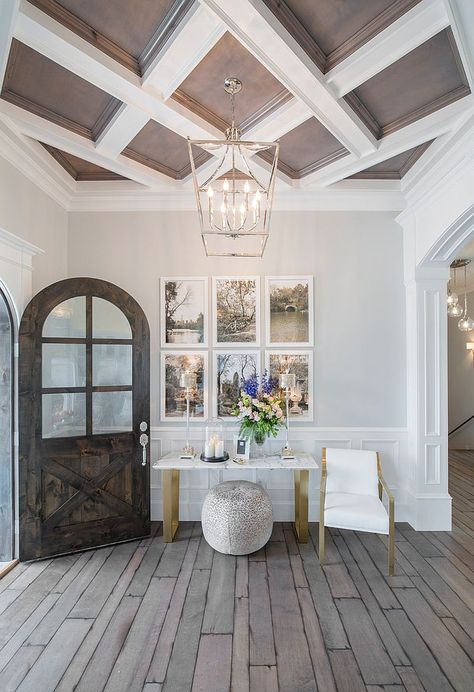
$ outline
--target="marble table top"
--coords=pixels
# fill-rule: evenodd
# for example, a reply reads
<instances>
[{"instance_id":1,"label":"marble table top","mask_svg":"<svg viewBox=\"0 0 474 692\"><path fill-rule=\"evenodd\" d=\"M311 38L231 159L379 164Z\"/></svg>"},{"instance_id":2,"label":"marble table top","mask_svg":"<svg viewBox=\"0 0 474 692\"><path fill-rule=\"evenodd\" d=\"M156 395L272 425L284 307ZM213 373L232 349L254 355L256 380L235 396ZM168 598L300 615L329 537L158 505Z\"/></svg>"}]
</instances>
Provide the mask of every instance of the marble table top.
<instances>
[{"instance_id":1,"label":"marble table top","mask_svg":"<svg viewBox=\"0 0 474 692\"><path fill-rule=\"evenodd\" d=\"M180 459L178 452L172 452L165 455L158 461L152 464L152 469L163 470L169 469L186 470L251 469L275 469L306 470L314 470L320 468L315 459L310 454L295 452L295 459L283 459L277 455L271 455L260 458L252 458L241 464L234 462L231 457L227 461L215 463L203 462L198 455L192 459Z\"/></svg>"}]
</instances>

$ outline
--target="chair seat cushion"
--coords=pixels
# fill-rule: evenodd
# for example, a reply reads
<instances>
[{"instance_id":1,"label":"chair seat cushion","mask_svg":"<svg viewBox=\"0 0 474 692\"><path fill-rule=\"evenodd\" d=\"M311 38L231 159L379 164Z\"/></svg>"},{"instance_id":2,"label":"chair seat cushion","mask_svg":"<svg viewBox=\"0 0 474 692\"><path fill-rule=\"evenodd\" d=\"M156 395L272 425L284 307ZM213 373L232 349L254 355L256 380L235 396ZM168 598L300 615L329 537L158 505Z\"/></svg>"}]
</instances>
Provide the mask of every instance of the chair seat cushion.
<instances>
[{"instance_id":1,"label":"chair seat cushion","mask_svg":"<svg viewBox=\"0 0 474 692\"><path fill-rule=\"evenodd\" d=\"M364 495L347 493L327 492L325 500L324 522L326 526L359 531L364 531L385 534L389 534L389 519L388 514L383 504L378 498L371 495Z\"/></svg>"}]
</instances>

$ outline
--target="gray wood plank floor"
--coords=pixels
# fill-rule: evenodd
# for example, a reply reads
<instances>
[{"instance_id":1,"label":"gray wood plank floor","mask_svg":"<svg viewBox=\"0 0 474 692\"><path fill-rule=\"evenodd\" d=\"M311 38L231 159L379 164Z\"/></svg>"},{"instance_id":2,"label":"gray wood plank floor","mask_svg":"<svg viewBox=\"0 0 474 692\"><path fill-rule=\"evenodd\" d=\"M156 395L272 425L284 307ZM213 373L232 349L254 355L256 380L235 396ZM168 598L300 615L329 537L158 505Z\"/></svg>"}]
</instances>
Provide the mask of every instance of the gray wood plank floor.
<instances>
[{"instance_id":1,"label":"gray wood plank floor","mask_svg":"<svg viewBox=\"0 0 474 692\"><path fill-rule=\"evenodd\" d=\"M453 532L418 533L405 524L397 524L395 576L387 578L385 538L331 529L327 539L327 565L319 567L317 525L311 525L309 544L297 545L290 524L276 524L268 546L252 556L236 558L215 553L204 541L199 523L182 523L175 543L163 544L161 526L156 523L152 537L145 540L15 567L0 582L0 691L65 692L134 692L227 692L281 692L383 690L474 692L474 452L450 452L450 490L453 497Z\"/></svg>"}]
</instances>

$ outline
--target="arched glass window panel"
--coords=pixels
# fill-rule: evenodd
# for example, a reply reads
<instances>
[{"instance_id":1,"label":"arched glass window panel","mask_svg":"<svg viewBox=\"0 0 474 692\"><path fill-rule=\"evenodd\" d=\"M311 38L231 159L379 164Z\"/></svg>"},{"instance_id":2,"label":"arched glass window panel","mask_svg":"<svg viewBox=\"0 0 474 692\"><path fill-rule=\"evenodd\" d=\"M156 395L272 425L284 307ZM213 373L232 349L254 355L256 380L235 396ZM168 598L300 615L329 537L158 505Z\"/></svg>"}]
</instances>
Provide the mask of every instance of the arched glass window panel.
<instances>
[{"instance_id":1,"label":"arched glass window panel","mask_svg":"<svg viewBox=\"0 0 474 692\"><path fill-rule=\"evenodd\" d=\"M13 448L12 442L13 426L13 326L11 314L5 297L0 289L0 562L12 560L13 554Z\"/></svg>"},{"instance_id":2,"label":"arched glass window panel","mask_svg":"<svg viewBox=\"0 0 474 692\"><path fill-rule=\"evenodd\" d=\"M132 334L130 325L126 317L120 309L107 300L93 296L92 303L92 319L93 323L92 338L109 339L132 339Z\"/></svg>"},{"instance_id":3,"label":"arched glass window panel","mask_svg":"<svg viewBox=\"0 0 474 692\"><path fill-rule=\"evenodd\" d=\"M57 305L49 314L44 323L42 336L49 338L84 338L86 335L86 300L85 296L81 296L69 299Z\"/></svg>"}]
</instances>

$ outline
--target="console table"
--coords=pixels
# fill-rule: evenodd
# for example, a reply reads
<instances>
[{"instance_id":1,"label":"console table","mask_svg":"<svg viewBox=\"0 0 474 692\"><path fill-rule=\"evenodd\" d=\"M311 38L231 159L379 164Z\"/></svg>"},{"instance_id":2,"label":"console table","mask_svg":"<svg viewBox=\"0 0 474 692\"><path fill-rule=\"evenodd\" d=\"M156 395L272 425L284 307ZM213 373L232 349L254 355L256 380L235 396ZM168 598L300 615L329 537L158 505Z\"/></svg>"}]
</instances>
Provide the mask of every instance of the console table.
<instances>
[{"instance_id":1,"label":"console table","mask_svg":"<svg viewBox=\"0 0 474 692\"><path fill-rule=\"evenodd\" d=\"M308 542L308 500L309 470L318 470L319 466L311 455L305 453L297 454L295 459L287 460L282 459L278 456L267 456L263 458L250 459L241 465L231 460L219 463L207 463L200 460L199 455L192 459L182 459L174 452L164 456L157 462L153 464L153 468L162 471L163 527L164 542L172 542L179 525L179 483L181 470L192 471L226 470L281 469L293 470L294 474L295 506L295 521L294 526L296 535L299 542L304 543Z\"/></svg>"}]
</instances>

